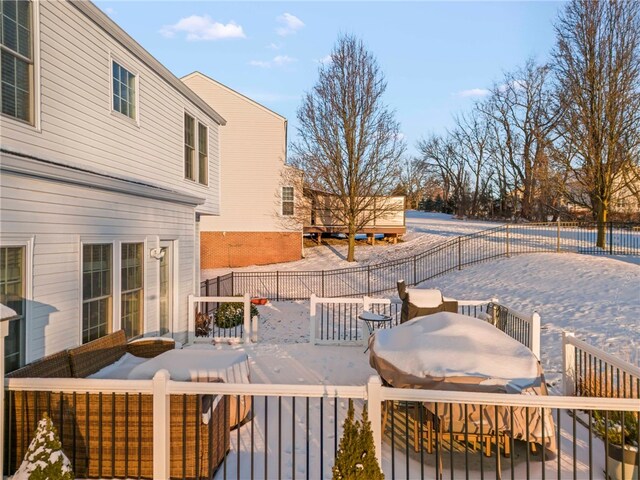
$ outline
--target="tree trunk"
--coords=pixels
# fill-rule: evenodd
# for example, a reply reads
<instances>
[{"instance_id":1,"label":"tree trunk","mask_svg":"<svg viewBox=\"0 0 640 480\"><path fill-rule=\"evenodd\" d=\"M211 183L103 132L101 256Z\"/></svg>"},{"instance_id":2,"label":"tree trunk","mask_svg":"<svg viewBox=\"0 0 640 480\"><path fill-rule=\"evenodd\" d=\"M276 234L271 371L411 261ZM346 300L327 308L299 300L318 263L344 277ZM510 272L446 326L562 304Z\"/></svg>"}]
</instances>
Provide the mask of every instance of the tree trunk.
<instances>
[{"instance_id":1,"label":"tree trunk","mask_svg":"<svg viewBox=\"0 0 640 480\"><path fill-rule=\"evenodd\" d=\"M607 202L598 199L596 206L597 214L597 247L604 249L606 248L606 226L608 211L608 207Z\"/></svg>"},{"instance_id":2,"label":"tree trunk","mask_svg":"<svg viewBox=\"0 0 640 480\"><path fill-rule=\"evenodd\" d=\"M355 260L355 237L356 233L354 228L351 226L349 226L348 237L348 246L347 261L350 262L354 262Z\"/></svg>"}]
</instances>

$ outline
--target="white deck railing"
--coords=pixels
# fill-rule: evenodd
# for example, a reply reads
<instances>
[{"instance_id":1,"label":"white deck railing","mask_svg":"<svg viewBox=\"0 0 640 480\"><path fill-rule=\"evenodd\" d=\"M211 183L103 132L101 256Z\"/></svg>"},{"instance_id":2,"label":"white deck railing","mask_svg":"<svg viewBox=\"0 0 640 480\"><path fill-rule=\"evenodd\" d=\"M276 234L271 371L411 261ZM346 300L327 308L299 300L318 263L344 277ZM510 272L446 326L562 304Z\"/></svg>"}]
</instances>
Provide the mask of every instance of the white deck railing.
<instances>
[{"instance_id":1,"label":"white deck railing","mask_svg":"<svg viewBox=\"0 0 640 480\"><path fill-rule=\"evenodd\" d=\"M249 294L246 294L242 297L206 297L189 295L188 302L189 306L188 317L188 343L217 341L215 342L233 342L254 343L258 341L258 323L257 319L252 319L251 314L251 300ZM243 303L243 322L239 327L223 328L215 326L215 314L212 314L206 306L210 304L219 304L222 303ZM200 337L196 335L196 313L203 313L209 317L211 324L211 335Z\"/></svg>"},{"instance_id":2,"label":"white deck railing","mask_svg":"<svg viewBox=\"0 0 640 480\"><path fill-rule=\"evenodd\" d=\"M576 338L573 333L563 331L563 394L568 395L612 397L621 398L640 398L640 368L622 360Z\"/></svg>"},{"instance_id":3,"label":"white deck railing","mask_svg":"<svg viewBox=\"0 0 640 480\"><path fill-rule=\"evenodd\" d=\"M353 386L317 385L231 384L171 381L167 370L161 370L150 380L22 379L5 379L5 388L10 391L102 393L107 401L114 392L142 393L153 396L153 440L154 478L166 478L171 451L169 442L171 401L181 402L179 394L251 396L253 413L250 422L231 432L229 459L225 457L224 470L219 469L217 477L243 478L256 467L262 470L257 477L283 476L279 469L283 463L297 476L323 477L330 473L341 432L348 398L367 402L377 457L383 470L393 479L393 464L407 466L407 476L420 474L413 469L433 468L437 472L448 467L447 463L434 464L433 457L422 451L417 457L408 447L416 426L402 427L416 418L395 419L397 431L390 440L383 428L383 405L385 401L397 402L396 412L409 416L409 408L402 408L403 402L430 402L442 406L458 404L487 407L543 409L554 419L559 452L556 463L549 461L543 470L570 472L588 458L590 469L592 459L603 455L605 449L595 450L598 440L590 430L576 432L576 425L566 413L578 410L591 411L595 410L640 412L640 404L634 399L519 395L384 388L379 377L373 375L366 384ZM467 463L467 456L454 458L448 454L452 468L470 470L487 468L489 461L485 459L485 467ZM405 434L405 447L392 443ZM508 459L502 466L494 456L499 469L509 470ZM199 422L201 418L197 415L184 421ZM527 452L527 477L534 478L529 473L529 456ZM538 460L531 465L534 470L540 468ZM449 441L441 440L441 448L447 446ZM416 463L416 459L424 458L424 463ZM488 438L496 432L486 431ZM301 469L296 471L296 459ZM406 476L398 471L396 477ZM562 454L563 465L559 460Z\"/></svg>"},{"instance_id":4,"label":"white deck railing","mask_svg":"<svg viewBox=\"0 0 640 480\"><path fill-rule=\"evenodd\" d=\"M399 325L402 302L398 299L376 298L372 297L350 298L343 297L323 298L312 295L310 299L310 342L315 345L365 345L367 341L367 333L358 317L365 310L387 315L391 317L391 327ZM495 298L490 300L458 300L458 313L486 320L505 333L529 348L538 359L540 359L540 331L541 319L537 312L527 315L501 304Z\"/></svg>"}]
</instances>

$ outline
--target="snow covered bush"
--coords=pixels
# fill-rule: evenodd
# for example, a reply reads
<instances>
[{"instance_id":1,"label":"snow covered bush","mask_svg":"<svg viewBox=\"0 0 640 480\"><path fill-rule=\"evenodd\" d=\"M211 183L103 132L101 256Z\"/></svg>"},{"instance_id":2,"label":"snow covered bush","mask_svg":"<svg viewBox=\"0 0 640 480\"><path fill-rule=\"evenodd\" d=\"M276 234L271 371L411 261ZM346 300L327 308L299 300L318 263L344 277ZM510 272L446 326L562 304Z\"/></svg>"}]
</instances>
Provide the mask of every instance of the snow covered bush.
<instances>
[{"instance_id":1,"label":"snow covered bush","mask_svg":"<svg viewBox=\"0 0 640 480\"><path fill-rule=\"evenodd\" d=\"M242 302L234 303L221 303L218 308L215 315L215 323L220 328L232 328L243 323L244 313ZM259 314L257 307L250 303L250 317L258 316Z\"/></svg>"},{"instance_id":2,"label":"snow covered bush","mask_svg":"<svg viewBox=\"0 0 640 480\"><path fill-rule=\"evenodd\" d=\"M62 450L62 445L59 439L56 431L50 418L45 414L43 418L39 421L37 429L35 433L35 437L30 444L21 466L13 477L14 480L70 480L74 478L70 462Z\"/></svg>"},{"instance_id":3,"label":"snow covered bush","mask_svg":"<svg viewBox=\"0 0 640 480\"><path fill-rule=\"evenodd\" d=\"M354 421L354 409L352 400L349 400L348 413L343 426L343 433L333 469L333 480L383 480L384 476L380 469L375 453L375 449L370 421L368 419L366 403L363 408L362 421Z\"/></svg>"}]
</instances>

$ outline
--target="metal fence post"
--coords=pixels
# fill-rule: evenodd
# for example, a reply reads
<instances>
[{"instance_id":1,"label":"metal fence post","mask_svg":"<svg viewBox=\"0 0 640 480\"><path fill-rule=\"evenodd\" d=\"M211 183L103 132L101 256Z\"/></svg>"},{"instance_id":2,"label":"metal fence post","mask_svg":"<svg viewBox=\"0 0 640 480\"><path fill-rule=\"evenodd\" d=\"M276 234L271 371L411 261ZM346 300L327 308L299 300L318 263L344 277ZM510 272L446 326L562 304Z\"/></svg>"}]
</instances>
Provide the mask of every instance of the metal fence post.
<instances>
[{"instance_id":1,"label":"metal fence post","mask_svg":"<svg viewBox=\"0 0 640 480\"><path fill-rule=\"evenodd\" d=\"M609 222L609 254L612 255L613 255L613 222Z\"/></svg>"},{"instance_id":2,"label":"metal fence post","mask_svg":"<svg viewBox=\"0 0 640 480\"><path fill-rule=\"evenodd\" d=\"M509 225L507 224L505 225L506 229L506 256L508 257L510 256L509 237Z\"/></svg>"},{"instance_id":3,"label":"metal fence post","mask_svg":"<svg viewBox=\"0 0 640 480\"><path fill-rule=\"evenodd\" d=\"M371 288L370 269L370 265L367 265L367 295L370 295L371 293Z\"/></svg>"},{"instance_id":4,"label":"metal fence post","mask_svg":"<svg viewBox=\"0 0 640 480\"><path fill-rule=\"evenodd\" d=\"M244 336L244 343L251 343L252 341L251 316L251 309L250 296L247 292L243 296L243 312L244 316L243 320Z\"/></svg>"},{"instance_id":5,"label":"metal fence post","mask_svg":"<svg viewBox=\"0 0 640 480\"><path fill-rule=\"evenodd\" d=\"M418 282L417 277L417 256L414 255L413 258L413 284L416 285L417 285Z\"/></svg>"},{"instance_id":6,"label":"metal fence post","mask_svg":"<svg viewBox=\"0 0 640 480\"><path fill-rule=\"evenodd\" d=\"M167 384L170 377L169 373L165 368L157 372L153 378L153 478L169 478L170 468L170 396L167 390Z\"/></svg>"},{"instance_id":7,"label":"metal fence post","mask_svg":"<svg viewBox=\"0 0 640 480\"><path fill-rule=\"evenodd\" d=\"M322 270L321 277L321 296L324 297L325 297L325 272L326 271Z\"/></svg>"},{"instance_id":8,"label":"metal fence post","mask_svg":"<svg viewBox=\"0 0 640 480\"><path fill-rule=\"evenodd\" d=\"M368 415L372 431L376 457L380 466L382 466L382 410L381 406L382 398L382 383L380 377L377 375L373 375L369 377L367 385L367 403Z\"/></svg>"},{"instance_id":9,"label":"metal fence post","mask_svg":"<svg viewBox=\"0 0 640 480\"><path fill-rule=\"evenodd\" d=\"M561 232L560 219L558 219L557 224L557 252L558 254L561 250Z\"/></svg>"},{"instance_id":10,"label":"metal fence post","mask_svg":"<svg viewBox=\"0 0 640 480\"><path fill-rule=\"evenodd\" d=\"M279 301L280 296L279 295L279 271L276 271L276 301Z\"/></svg>"},{"instance_id":11,"label":"metal fence post","mask_svg":"<svg viewBox=\"0 0 640 480\"><path fill-rule=\"evenodd\" d=\"M188 316L187 339L187 343L193 343L195 338L195 322L194 299L194 295L190 294L188 297Z\"/></svg>"},{"instance_id":12,"label":"metal fence post","mask_svg":"<svg viewBox=\"0 0 640 480\"><path fill-rule=\"evenodd\" d=\"M234 273L232 270L231 275L231 291L230 296L234 296Z\"/></svg>"},{"instance_id":13,"label":"metal fence post","mask_svg":"<svg viewBox=\"0 0 640 480\"><path fill-rule=\"evenodd\" d=\"M461 248L461 236L458 236L458 270L461 270L461 264L462 266L461 259L462 255Z\"/></svg>"},{"instance_id":14,"label":"metal fence post","mask_svg":"<svg viewBox=\"0 0 640 480\"><path fill-rule=\"evenodd\" d=\"M576 378L575 365L575 349L573 345L568 342L569 337L574 337L574 333L563 331L562 335L563 355L563 369L562 373L563 377L563 394L566 396L571 396L575 395Z\"/></svg>"}]
</instances>

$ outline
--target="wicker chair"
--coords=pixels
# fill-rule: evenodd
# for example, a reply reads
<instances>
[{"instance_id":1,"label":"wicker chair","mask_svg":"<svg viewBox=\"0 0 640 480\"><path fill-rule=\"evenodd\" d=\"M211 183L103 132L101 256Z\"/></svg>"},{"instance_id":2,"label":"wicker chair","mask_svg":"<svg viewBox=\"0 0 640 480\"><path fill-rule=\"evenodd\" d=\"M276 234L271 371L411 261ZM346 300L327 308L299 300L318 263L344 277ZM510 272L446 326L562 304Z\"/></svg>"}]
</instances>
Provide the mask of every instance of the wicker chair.
<instances>
[{"instance_id":1,"label":"wicker chair","mask_svg":"<svg viewBox=\"0 0 640 480\"><path fill-rule=\"evenodd\" d=\"M420 316L428 315L444 311L448 312L457 313L458 309L458 302L454 300L446 300L443 298L441 304L435 307L420 307L411 302L410 293L407 288L404 279L397 282L398 295L402 301L401 320L401 324L413 318Z\"/></svg>"},{"instance_id":2,"label":"wicker chair","mask_svg":"<svg viewBox=\"0 0 640 480\"><path fill-rule=\"evenodd\" d=\"M75 475L81 478L153 478L153 396L148 394L103 394L9 391L7 397L5 407L7 421L5 471L12 473L18 468L34 435L37 422L46 412L59 432L65 453L71 461ZM171 395L170 412L170 478L210 479L229 449L229 404L227 396L216 406L207 425L201 422L202 398L198 395ZM119 331L76 348L49 356L8 374L7 378L83 378L114 362L127 352L148 358L174 347L174 342L150 339L127 344L124 332Z\"/></svg>"}]
</instances>

